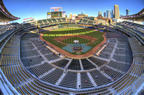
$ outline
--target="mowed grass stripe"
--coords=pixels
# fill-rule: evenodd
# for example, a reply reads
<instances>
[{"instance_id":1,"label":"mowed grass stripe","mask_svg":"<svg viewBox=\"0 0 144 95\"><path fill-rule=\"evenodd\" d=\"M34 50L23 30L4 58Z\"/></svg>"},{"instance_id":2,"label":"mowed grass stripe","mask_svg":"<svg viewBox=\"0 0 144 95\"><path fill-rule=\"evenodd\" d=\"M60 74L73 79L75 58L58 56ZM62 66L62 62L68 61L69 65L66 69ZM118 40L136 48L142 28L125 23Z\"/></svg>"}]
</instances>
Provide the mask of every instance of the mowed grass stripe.
<instances>
[{"instance_id":1,"label":"mowed grass stripe","mask_svg":"<svg viewBox=\"0 0 144 95\"><path fill-rule=\"evenodd\" d=\"M70 36L81 35L90 33L95 32L97 31L85 31L87 32L82 32L74 33L62 34L43 34L43 36L49 36L53 37L62 36Z\"/></svg>"},{"instance_id":2,"label":"mowed grass stripe","mask_svg":"<svg viewBox=\"0 0 144 95\"><path fill-rule=\"evenodd\" d=\"M73 27L75 28L61 28L52 30L53 32L58 31L65 31L78 30L83 30L83 28Z\"/></svg>"},{"instance_id":3,"label":"mowed grass stripe","mask_svg":"<svg viewBox=\"0 0 144 95\"><path fill-rule=\"evenodd\" d=\"M84 39L79 37L73 37L63 40L63 42L69 44L73 44L74 42L74 40L79 40L79 43L82 43L80 44L84 43L88 43L90 41L88 39Z\"/></svg>"},{"instance_id":4,"label":"mowed grass stripe","mask_svg":"<svg viewBox=\"0 0 144 95\"><path fill-rule=\"evenodd\" d=\"M76 28L63 28L65 29L61 28L59 29L61 30L55 29L57 30L52 30L43 32L43 34L67 34L78 33L83 32L92 31L92 29L85 28L87 29L80 28L74 29Z\"/></svg>"}]
</instances>

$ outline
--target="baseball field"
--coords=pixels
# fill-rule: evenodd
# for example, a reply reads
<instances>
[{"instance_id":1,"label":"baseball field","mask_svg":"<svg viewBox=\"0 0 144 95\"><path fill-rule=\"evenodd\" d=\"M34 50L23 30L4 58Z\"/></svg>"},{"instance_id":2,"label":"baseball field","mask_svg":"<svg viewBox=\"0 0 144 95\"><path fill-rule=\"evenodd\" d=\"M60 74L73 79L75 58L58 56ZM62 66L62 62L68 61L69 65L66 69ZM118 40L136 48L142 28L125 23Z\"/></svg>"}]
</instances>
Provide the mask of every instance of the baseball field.
<instances>
[{"instance_id":1,"label":"baseball field","mask_svg":"<svg viewBox=\"0 0 144 95\"><path fill-rule=\"evenodd\" d=\"M79 44L85 44L87 46L91 47L90 49L83 53L80 54L82 54L86 53L90 51L104 40L104 33L102 32L100 32L96 29L85 28L77 27L66 27L62 28L50 29L44 32L41 33L42 38L46 41L50 43L59 48L64 50L63 48L70 44L74 44L74 41L77 40L79 41ZM72 53L68 51L65 51L71 53L71 54L75 54L76 53ZM44 29L46 30L46 28Z\"/></svg>"}]
</instances>

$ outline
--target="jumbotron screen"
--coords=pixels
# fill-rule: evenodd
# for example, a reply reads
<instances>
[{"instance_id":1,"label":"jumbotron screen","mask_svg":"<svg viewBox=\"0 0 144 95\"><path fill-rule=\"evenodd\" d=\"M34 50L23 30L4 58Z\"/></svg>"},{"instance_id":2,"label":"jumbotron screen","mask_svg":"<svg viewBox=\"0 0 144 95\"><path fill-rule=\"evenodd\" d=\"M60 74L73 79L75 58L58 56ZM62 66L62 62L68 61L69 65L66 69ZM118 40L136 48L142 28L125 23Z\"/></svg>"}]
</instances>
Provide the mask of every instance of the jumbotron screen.
<instances>
[{"instance_id":1,"label":"jumbotron screen","mask_svg":"<svg viewBox=\"0 0 144 95\"><path fill-rule=\"evenodd\" d=\"M51 17L62 17L62 12L51 12Z\"/></svg>"}]
</instances>

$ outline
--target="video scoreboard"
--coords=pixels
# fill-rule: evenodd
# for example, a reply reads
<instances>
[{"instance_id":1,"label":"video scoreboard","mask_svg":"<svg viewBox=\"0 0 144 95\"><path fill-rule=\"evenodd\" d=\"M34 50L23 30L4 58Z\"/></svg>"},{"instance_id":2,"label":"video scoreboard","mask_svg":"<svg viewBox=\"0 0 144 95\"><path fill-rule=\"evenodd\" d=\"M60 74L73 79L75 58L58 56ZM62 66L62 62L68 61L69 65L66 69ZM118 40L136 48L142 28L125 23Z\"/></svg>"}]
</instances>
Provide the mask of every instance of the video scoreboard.
<instances>
[{"instance_id":1,"label":"video scoreboard","mask_svg":"<svg viewBox=\"0 0 144 95\"><path fill-rule=\"evenodd\" d=\"M63 17L61 16L63 16L63 12L59 12L61 11L57 12L49 12L46 14L51 16L51 18Z\"/></svg>"},{"instance_id":2,"label":"video scoreboard","mask_svg":"<svg viewBox=\"0 0 144 95\"><path fill-rule=\"evenodd\" d=\"M47 18L58 18L65 17L65 10L64 12L62 7L51 7L50 10L50 12L47 12Z\"/></svg>"}]
</instances>

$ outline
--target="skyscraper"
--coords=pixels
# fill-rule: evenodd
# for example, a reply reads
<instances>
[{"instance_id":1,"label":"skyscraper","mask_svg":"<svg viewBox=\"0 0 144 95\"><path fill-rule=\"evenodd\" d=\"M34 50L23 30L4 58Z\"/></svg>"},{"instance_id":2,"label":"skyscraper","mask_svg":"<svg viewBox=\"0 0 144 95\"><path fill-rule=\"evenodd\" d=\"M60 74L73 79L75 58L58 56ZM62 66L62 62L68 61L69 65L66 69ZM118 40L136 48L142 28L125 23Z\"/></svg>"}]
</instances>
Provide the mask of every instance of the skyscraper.
<instances>
[{"instance_id":1,"label":"skyscraper","mask_svg":"<svg viewBox=\"0 0 144 95\"><path fill-rule=\"evenodd\" d=\"M105 14L103 14L106 19L106 12L103 13Z\"/></svg>"},{"instance_id":2,"label":"skyscraper","mask_svg":"<svg viewBox=\"0 0 144 95\"><path fill-rule=\"evenodd\" d=\"M114 17L115 19L119 19L120 18L119 9L119 5L114 5Z\"/></svg>"},{"instance_id":3,"label":"skyscraper","mask_svg":"<svg viewBox=\"0 0 144 95\"><path fill-rule=\"evenodd\" d=\"M126 9L126 16L129 15L129 11L130 10Z\"/></svg>"},{"instance_id":4,"label":"skyscraper","mask_svg":"<svg viewBox=\"0 0 144 95\"><path fill-rule=\"evenodd\" d=\"M98 13L98 16L102 16L102 12L100 10Z\"/></svg>"},{"instance_id":5,"label":"skyscraper","mask_svg":"<svg viewBox=\"0 0 144 95\"><path fill-rule=\"evenodd\" d=\"M111 18L111 14L110 10L107 10L107 18Z\"/></svg>"},{"instance_id":6,"label":"skyscraper","mask_svg":"<svg viewBox=\"0 0 144 95\"><path fill-rule=\"evenodd\" d=\"M114 18L114 11L112 9L111 14L111 18Z\"/></svg>"}]
</instances>

